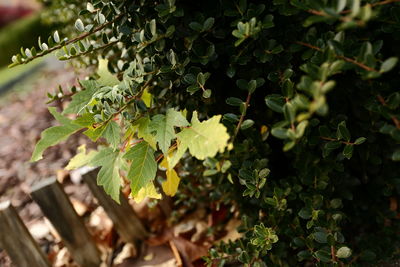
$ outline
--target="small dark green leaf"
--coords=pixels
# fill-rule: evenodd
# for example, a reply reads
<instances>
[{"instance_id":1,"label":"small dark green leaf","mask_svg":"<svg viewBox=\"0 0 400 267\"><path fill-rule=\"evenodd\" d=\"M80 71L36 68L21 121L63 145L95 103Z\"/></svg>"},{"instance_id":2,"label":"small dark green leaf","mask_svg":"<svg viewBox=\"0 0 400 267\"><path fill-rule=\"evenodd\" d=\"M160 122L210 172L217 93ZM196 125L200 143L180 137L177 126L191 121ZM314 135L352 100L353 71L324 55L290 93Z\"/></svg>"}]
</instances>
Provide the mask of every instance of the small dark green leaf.
<instances>
[{"instance_id":1,"label":"small dark green leaf","mask_svg":"<svg viewBox=\"0 0 400 267\"><path fill-rule=\"evenodd\" d=\"M238 106L242 105L243 101L241 99L234 97L230 97L226 99L226 103L229 105L234 106Z\"/></svg>"},{"instance_id":2,"label":"small dark green leaf","mask_svg":"<svg viewBox=\"0 0 400 267\"><path fill-rule=\"evenodd\" d=\"M248 120L243 121L242 125L240 127L241 130L244 130L249 128L254 125L254 121L250 119L246 119Z\"/></svg>"},{"instance_id":3,"label":"small dark green leaf","mask_svg":"<svg viewBox=\"0 0 400 267\"><path fill-rule=\"evenodd\" d=\"M319 243L327 243L327 234L324 232L317 232L313 233L314 240L318 242Z\"/></svg>"},{"instance_id":4,"label":"small dark green leaf","mask_svg":"<svg viewBox=\"0 0 400 267\"><path fill-rule=\"evenodd\" d=\"M366 138L364 137L360 137L358 138L354 141L355 146L356 145L359 145L365 142L366 140Z\"/></svg>"},{"instance_id":5,"label":"small dark green leaf","mask_svg":"<svg viewBox=\"0 0 400 267\"><path fill-rule=\"evenodd\" d=\"M284 99L282 96L278 95L270 95L265 97L265 101L267 106L274 111L279 113L283 113L283 107L285 103Z\"/></svg>"},{"instance_id":6,"label":"small dark green leaf","mask_svg":"<svg viewBox=\"0 0 400 267\"><path fill-rule=\"evenodd\" d=\"M326 252L328 251L322 250L317 250L319 251L315 252L315 257L321 261L326 263L331 261L331 257L330 253Z\"/></svg>"},{"instance_id":7,"label":"small dark green leaf","mask_svg":"<svg viewBox=\"0 0 400 267\"><path fill-rule=\"evenodd\" d=\"M305 207L301 209L298 214L302 219L310 219L312 215L312 213L311 209Z\"/></svg>"},{"instance_id":8,"label":"small dark green leaf","mask_svg":"<svg viewBox=\"0 0 400 267\"><path fill-rule=\"evenodd\" d=\"M288 129L280 128L274 128L271 130L271 134L276 137L280 139L287 139L289 137L288 133Z\"/></svg>"},{"instance_id":9,"label":"small dark green leaf","mask_svg":"<svg viewBox=\"0 0 400 267\"><path fill-rule=\"evenodd\" d=\"M387 59L382 63L380 70L380 72L387 72L391 70L397 63L398 62L398 58L396 57L391 57Z\"/></svg>"},{"instance_id":10,"label":"small dark green leaf","mask_svg":"<svg viewBox=\"0 0 400 267\"><path fill-rule=\"evenodd\" d=\"M337 137L340 141L342 139L348 142L349 141L350 141L351 136L349 131L348 130L346 126L346 122L345 121L341 121L343 122L339 123L337 131Z\"/></svg>"},{"instance_id":11,"label":"small dark green leaf","mask_svg":"<svg viewBox=\"0 0 400 267\"><path fill-rule=\"evenodd\" d=\"M349 145L346 145L343 151L343 155L348 159L350 159L352 157L353 149L353 145L347 144Z\"/></svg>"},{"instance_id":12,"label":"small dark green leaf","mask_svg":"<svg viewBox=\"0 0 400 267\"><path fill-rule=\"evenodd\" d=\"M210 98L210 97L212 93L213 92L209 89L205 89L207 90L203 91L203 97L206 98Z\"/></svg>"},{"instance_id":13,"label":"small dark green leaf","mask_svg":"<svg viewBox=\"0 0 400 267\"><path fill-rule=\"evenodd\" d=\"M213 25L214 25L215 19L212 17L211 17L207 19L206 20L203 25L202 30L202 31L206 31L210 30Z\"/></svg>"}]
</instances>

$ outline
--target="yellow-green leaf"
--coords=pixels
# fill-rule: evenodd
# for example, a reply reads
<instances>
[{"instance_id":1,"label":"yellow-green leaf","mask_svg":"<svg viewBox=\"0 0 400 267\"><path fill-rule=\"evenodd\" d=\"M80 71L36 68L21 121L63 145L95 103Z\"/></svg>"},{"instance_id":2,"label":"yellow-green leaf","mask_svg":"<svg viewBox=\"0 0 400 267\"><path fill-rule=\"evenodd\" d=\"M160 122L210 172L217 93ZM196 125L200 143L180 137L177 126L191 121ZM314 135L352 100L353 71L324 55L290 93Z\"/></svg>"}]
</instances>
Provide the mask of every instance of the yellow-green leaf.
<instances>
[{"instance_id":1,"label":"yellow-green leaf","mask_svg":"<svg viewBox=\"0 0 400 267\"><path fill-rule=\"evenodd\" d=\"M152 95L148 92L148 88L146 87L143 91L141 98L142 101L144 102L146 106L150 108L151 107L152 99Z\"/></svg>"},{"instance_id":2,"label":"yellow-green leaf","mask_svg":"<svg viewBox=\"0 0 400 267\"><path fill-rule=\"evenodd\" d=\"M68 164L65 168L67 170L71 170L79 168L83 166L88 165L93 158L97 153L98 152L93 150L89 151L86 155L86 145L84 144L77 148L77 154L72 158L70 160Z\"/></svg>"},{"instance_id":3,"label":"yellow-green leaf","mask_svg":"<svg viewBox=\"0 0 400 267\"><path fill-rule=\"evenodd\" d=\"M178 152L181 148L179 155L183 155L187 147L189 150L190 154L200 160L204 160L207 157L213 157L219 152L223 152L227 148L228 144L229 136L226 127L220 123L221 115L215 116L205 121L200 122L197 116L197 112L193 112L191 126L184 129L176 135L179 141Z\"/></svg>"},{"instance_id":4,"label":"yellow-green leaf","mask_svg":"<svg viewBox=\"0 0 400 267\"><path fill-rule=\"evenodd\" d=\"M138 203L142 202L145 198L161 199L161 194L157 192L157 191L153 183L154 182L149 182L148 184L141 188L137 194L135 195L133 195L134 201Z\"/></svg>"}]
</instances>

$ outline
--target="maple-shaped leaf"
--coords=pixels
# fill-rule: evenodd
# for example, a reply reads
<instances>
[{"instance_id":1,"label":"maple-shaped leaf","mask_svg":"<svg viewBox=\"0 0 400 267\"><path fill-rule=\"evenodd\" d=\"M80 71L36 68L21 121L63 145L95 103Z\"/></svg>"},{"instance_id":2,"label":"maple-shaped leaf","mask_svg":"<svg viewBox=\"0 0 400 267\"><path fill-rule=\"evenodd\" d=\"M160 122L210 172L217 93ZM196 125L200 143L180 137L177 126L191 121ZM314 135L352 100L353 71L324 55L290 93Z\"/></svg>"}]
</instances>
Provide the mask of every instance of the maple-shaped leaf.
<instances>
[{"instance_id":1,"label":"maple-shaped leaf","mask_svg":"<svg viewBox=\"0 0 400 267\"><path fill-rule=\"evenodd\" d=\"M68 165L64 168L67 170L72 170L88 165L93 158L98 152L94 150L92 150L87 153L86 152L86 145L84 144L77 148L77 153L74 157L70 159Z\"/></svg>"},{"instance_id":2,"label":"maple-shaped leaf","mask_svg":"<svg viewBox=\"0 0 400 267\"><path fill-rule=\"evenodd\" d=\"M182 113L173 109L168 109L165 115L159 114L154 116L151 121L150 125L150 129L156 132L156 139L158 143L159 147L164 154L166 154L171 144L171 140L175 139L176 137L175 131L174 127L182 127L190 125L184 117L183 117Z\"/></svg>"},{"instance_id":3,"label":"maple-shaped leaf","mask_svg":"<svg viewBox=\"0 0 400 267\"><path fill-rule=\"evenodd\" d=\"M67 107L63 112L63 114L80 114L84 109L91 101L94 94L99 86L99 85L96 81L92 80L82 80L84 81L80 81L80 83L85 89L77 93L72 96L72 100Z\"/></svg>"},{"instance_id":4,"label":"maple-shaped leaf","mask_svg":"<svg viewBox=\"0 0 400 267\"><path fill-rule=\"evenodd\" d=\"M119 174L119 170L123 163L119 153L119 151L115 151L111 148L105 148L98 150L100 151L90 150L87 154L85 145L83 145L78 148L77 153L69 162L65 169L70 170L76 169L85 166L97 167L101 167L97 175L97 184L102 186L107 194L111 196L112 199L119 203L119 198L121 183L121 179Z\"/></svg>"},{"instance_id":5,"label":"maple-shaped leaf","mask_svg":"<svg viewBox=\"0 0 400 267\"><path fill-rule=\"evenodd\" d=\"M101 167L98 173L97 178L97 184L102 186L107 194L113 199L120 204L119 199L121 184L121 179L119 173L120 159L121 161L119 151L115 151L111 148L107 147L109 148L104 148L98 151L97 153L90 161L87 165L95 167Z\"/></svg>"},{"instance_id":6,"label":"maple-shaped leaf","mask_svg":"<svg viewBox=\"0 0 400 267\"><path fill-rule=\"evenodd\" d=\"M144 187L155 178L157 169L157 164L154 157L154 151L150 145L150 144L145 141L142 141L131 148L124 156L124 158L131 161L131 166L129 170L127 178L130 180L131 191L133 196L137 195L140 189Z\"/></svg>"},{"instance_id":7,"label":"maple-shaped leaf","mask_svg":"<svg viewBox=\"0 0 400 267\"><path fill-rule=\"evenodd\" d=\"M147 142L150 144L153 149L156 149L156 142L157 142L155 137L152 133L151 135L151 131L149 127L150 123L151 122L149 117L147 116L145 116L135 121L133 125L135 130L137 131L137 136L138 138L142 138Z\"/></svg>"},{"instance_id":8,"label":"maple-shaped leaf","mask_svg":"<svg viewBox=\"0 0 400 267\"><path fill-rule=\"evenodd\" d=\"M168 158L164 158L162 162L160 163L160 167L165 168L166 170L166 174L167 180L162 183L162 187L165 194L169 196L174 196L176 193L178 189L180 181L180 178L177 173L173 168L169 168L168 162Z\"/></svg>"},{"instance_id":9,"label":"maple-shaped leaf","mask_svg":"<svg viewBox=\"0 0 400 267\"><path fill-rule=\"evenodd\" d=\"M134 200L136 203L140 203L146 198L161 199L161 194L157 192L157 190L154 185L153 182L149 182L148 184L141 188L137 194L135 195L133 195Z\"/></svg>"},{"instance_id":10,"label":"maple-shaped leaf","mask_svg":"<svg viewBox=\"0 0 400 267\"><path fill-rule=\"evenodd\" d=\"M186 150L189 149L190 154L200 160L203 160L207 157L213 157L219 152L223 152L228 145L229 136L226 127L220 123L221 115L214 116L207 120L200 122L198 118L196 110L193 114L191 122L191 126L184 129L176 135L178 139L178 151L180 158Z\"/></svg>"},{"instance_id":11,"label":"maple-shaped leaf","mask_svg":"<svg viewBox=\"0 0 400 267\"><path fill-rule=\"evenodd\" d=\"M107 124L103 133L103 135L111 146L115 149L116 149L119 144L120 140L120 127L115 121L111 121L108 123Z\"/></svg>"},{"instance_id":12,"label":"maple-shaped leaf","mask_svg":"<svg viewBox=\"0 0 400 267\"><path fill-rule=\"evenodd\" d=\"M36 145L30 161L33 162L42 159L42 155L45 150L49 147L57 144L62 141L66 140L69 136L77 131L83 127L72 123L70 119L61 115L61 114L57 112L55 107L49 107L49 112L54 116L56 120L63 125L58 126L54 126L49 128L45 130L41 133L41 138Z\"/></svg>"}]
</instances>

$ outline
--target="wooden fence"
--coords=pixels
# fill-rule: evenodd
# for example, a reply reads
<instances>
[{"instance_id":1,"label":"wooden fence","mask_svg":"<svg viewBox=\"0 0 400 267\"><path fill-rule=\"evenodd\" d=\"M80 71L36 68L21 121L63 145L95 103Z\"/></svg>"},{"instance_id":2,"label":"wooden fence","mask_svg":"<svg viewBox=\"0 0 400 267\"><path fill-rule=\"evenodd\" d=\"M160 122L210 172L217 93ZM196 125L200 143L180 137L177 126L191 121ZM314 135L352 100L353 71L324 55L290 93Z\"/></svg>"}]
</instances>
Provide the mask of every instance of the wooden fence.
<instances>
[{"instance_id":1,"label":"wooden fence","mask_svg":"<svg viewBox=\"0 0 400 267\"><path fill-rule=\"evenodd\" d=\"M101 265L100 253L82 220L74 209L68 197L61 186L55 178L50 178L40 182L32 187L31 194L32 199L38 204L44 214L55 228L73 258L77 264L83 267L97 267ZM15 209L9 201L0 203L0 247L6 251L15 265L19 267L49 267L50 263L45 255L33 238L22 221ZM83 180L89 187L95 197L113 222L116 230L124 241L134 243L138 240L144 240L149 234L123 194L120 194L120 205L111 199L96 182L97 170L93 170L83 175Z\"/></svg>"}]
</instances>

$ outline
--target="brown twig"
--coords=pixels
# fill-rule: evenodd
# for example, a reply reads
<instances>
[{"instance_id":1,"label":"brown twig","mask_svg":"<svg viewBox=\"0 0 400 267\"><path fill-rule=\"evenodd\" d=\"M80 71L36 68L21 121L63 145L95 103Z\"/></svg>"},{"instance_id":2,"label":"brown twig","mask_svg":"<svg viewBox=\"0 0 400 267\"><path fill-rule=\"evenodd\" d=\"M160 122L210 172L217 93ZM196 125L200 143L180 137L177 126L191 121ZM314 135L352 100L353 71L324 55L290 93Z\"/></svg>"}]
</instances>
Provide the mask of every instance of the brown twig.
<instances>
[{"instance_id":1,"label":"brown twig","mask_svg":"<svg viewBox=\"0 0 400 267\"><path fill-rule=\"evenodd\" d=\"M323 140L330 141L337 141L343 144L350 145L354 145L354 143L345 141L343 141L333 138L321 136L319 137Z\"/></svg>"},{"instance_id":2,"label":"brown twig","mask_svg":"<svg viewBox=\"0 0 400 267\"><path fill-rule=\"evenodd\" d=\"M244 108L238 123L235 130L234 136L232 142L234 141L237 135L244 120L244 118L246 114L247 109L249 106L251 98L251 93L249 92L247 96L247 97Z\"/></svg>"},{"instance_id":3,"label":"brown twig","mask_svg":"<svg viewBox=\"0 0 400 267\"><path fill-rule=\"evenodd\" d=\"M393 115L391 115L391 118L397 129L400 129L400 122L398 118ZM377 98L380 103L384 106L387 106L385 99L380 95L377 95Z\"/></svg>"},{"instance_id":4,"label":"brown twig","mask_svg":"<svg viewBox=\"0 0 400 267\"><path fill-rule=\"evenodd\" d=\"M183 265L182 260L180 256L179 252L175 244L171 239L169 242L169 244L170 246L174 256L177 262L176 261L176 265L179 267L182 267Z\"/></svg>"},{"instance_id":5,"label":"brown twig","mask_svg":"<svg viewBox=\"0 0 400 267\"><path fill-rule=\"evenodd\" d=\"M337 262L336 254L335 249L335 248L332 244L331 249L331 254L332 260L333 262Z\"/></svg>"},{"instance_id":6,"label":"brown twig","mask_svg":"<svg viewBox=\"0 0 400 267\"><path fill-rule=\"evenodd\" d=\"M356 65L365 70L373 72L379 72L379 71L364 64L355 60L344 56L336 55L334 56L345 61ZM322 50L322 49L318 47L304 42L298 41L295 42L295 43L312 49L321 52Z\"/></svg>"},{"instance_id":7,"label":"brown twig","mask_svg":"<svg viewBox=\"0 0 400 267\"><path fill-rule=\"evenodd\" d=\"M108 48L109 47L119 42L119 40L117 41L111 42L102 46L97 47L91 50L88 50L84 52L77 54L73 56L72 56L69 57L61 60L68 60L82 56L99 50Z\"/></svg>"}]
</instances>

